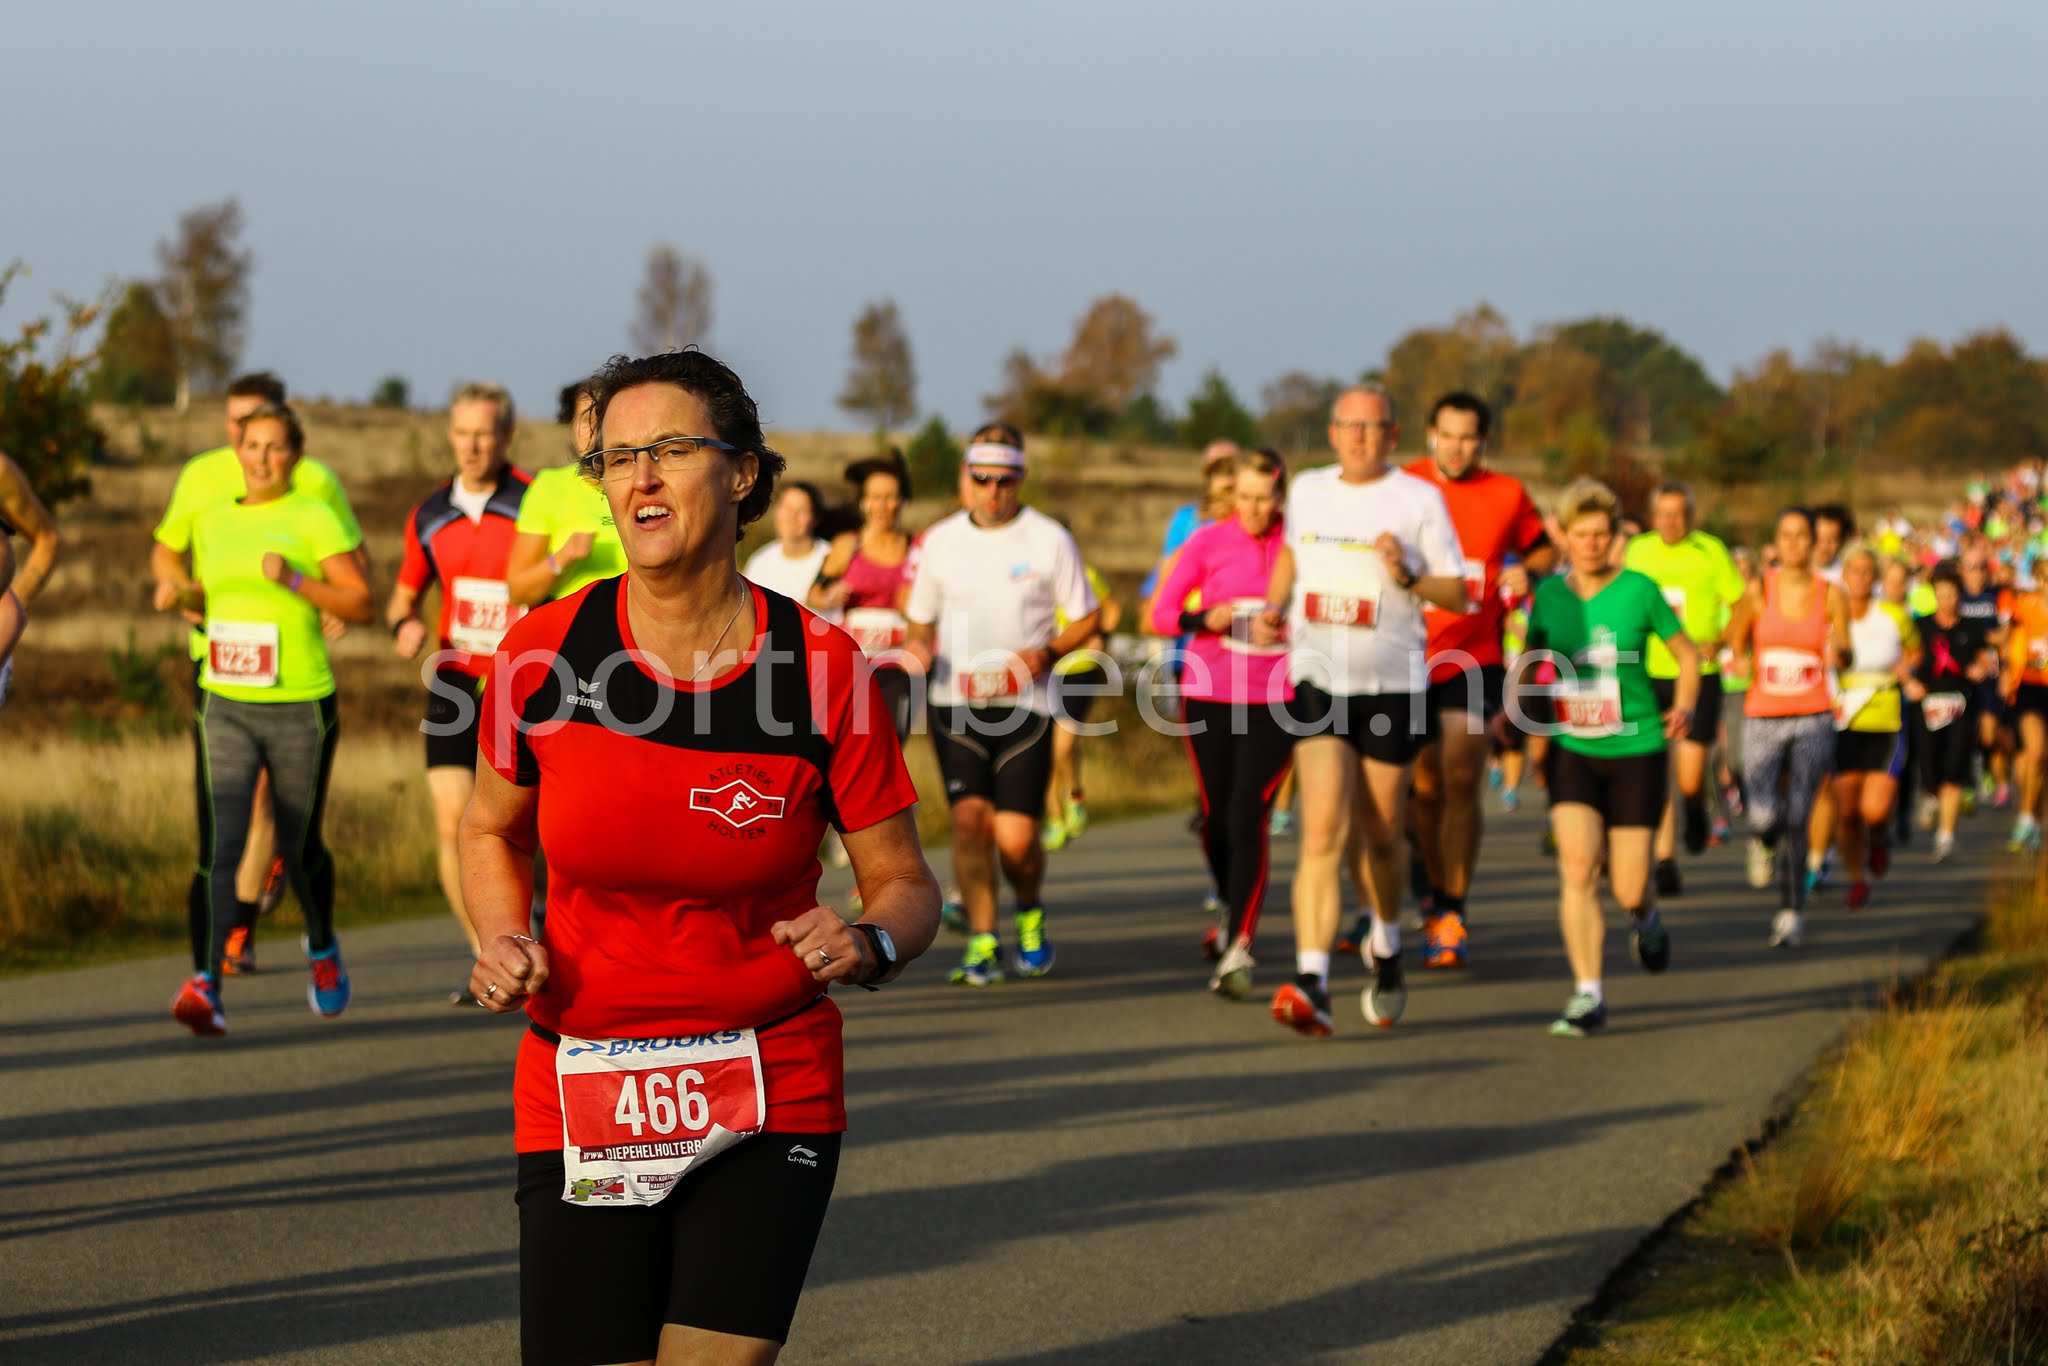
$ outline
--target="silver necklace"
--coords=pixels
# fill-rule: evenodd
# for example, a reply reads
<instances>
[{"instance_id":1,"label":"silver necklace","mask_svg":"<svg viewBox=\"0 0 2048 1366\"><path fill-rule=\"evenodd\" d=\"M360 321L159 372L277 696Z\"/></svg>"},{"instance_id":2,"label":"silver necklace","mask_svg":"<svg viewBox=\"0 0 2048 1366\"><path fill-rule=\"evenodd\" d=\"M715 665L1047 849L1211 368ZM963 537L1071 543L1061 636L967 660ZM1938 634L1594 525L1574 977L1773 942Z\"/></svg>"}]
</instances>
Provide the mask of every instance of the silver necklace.
<instances>
[{"instance_id":1,"label":"silver necklace","mask_svg":"<svg viewBox=\"0 0 2048 1366\"><path fill-rule=\"evenodd\" d=\"M699 681L703 672L717 656L717 650L746 604L749 595L743 589L732 615L715 639L709 651L705 653L698 668L691 676L690 682Z\"/></svg>"}]
</instances>

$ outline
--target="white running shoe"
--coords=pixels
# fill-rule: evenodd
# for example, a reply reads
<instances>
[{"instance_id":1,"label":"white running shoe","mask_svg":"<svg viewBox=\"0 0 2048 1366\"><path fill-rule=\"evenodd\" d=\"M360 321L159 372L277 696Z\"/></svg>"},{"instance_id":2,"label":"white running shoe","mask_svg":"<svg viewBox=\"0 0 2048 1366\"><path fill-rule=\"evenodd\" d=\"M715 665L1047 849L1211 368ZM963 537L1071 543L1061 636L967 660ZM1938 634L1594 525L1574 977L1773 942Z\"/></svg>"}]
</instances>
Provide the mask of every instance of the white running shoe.
<instances>
[{"instance_id":1,"label":"white running shoe","mask_svg":"<svg viewBox=\"0 0 2048 1366\"><path fill-rule=\"evenodd\" d=\"M1779 911L1774 918L1768 946L1775 948L1799 948L1803 942L1803 916L1797 911L1787 908Z\"/></svg>"},{"instance_id":2,"label":"white running shoe","mask_svg":"<svg viewBox=\"0 0 2048 1366\"><path fill-rule=\"evenodd\" d=\"M1933 861L1938 864L1946 862L1953 854L1955 843L1955 834L1949 831L1939 831L1935 834L1932 853Z\"/></svg>"},{"instance_id":3,"label":"white running shoe","mask_svg":"<svg viewBox=\"0 0 2048 1366\"><path fill-rule=\"evenodd\" d=\"M1225 952L1209 982L1209 990L1215 995L1230 1000L1243 1000L1249 995L1252 987L1252 972L1255 962L1244 942L1235 942Z\"/></svg>"},{"instance_id":4,"label":"white running shoe","mask_svg":"<svg viewBox=\"0 0 2048 1366\"><path fill-rule=\"evenodd\" d=\"M1775 852L1758 837L1753 836L1748 845L1746 866L1748 883L1754 889L1762 890L1770 886L1773 879Z\"/></svg>"},{"instance_id":5,"label":"white running shoe","mask_svg":"<svg viewBox=\"0 0 2048 1366\"><path fill-rule=\"evenodd\" d=\"M1939 818L1940 806L1938 795L1924 794L1917 799L1915 815L1915 824L1921 831L1934 831Z\"/></svg>"}]
</instances>

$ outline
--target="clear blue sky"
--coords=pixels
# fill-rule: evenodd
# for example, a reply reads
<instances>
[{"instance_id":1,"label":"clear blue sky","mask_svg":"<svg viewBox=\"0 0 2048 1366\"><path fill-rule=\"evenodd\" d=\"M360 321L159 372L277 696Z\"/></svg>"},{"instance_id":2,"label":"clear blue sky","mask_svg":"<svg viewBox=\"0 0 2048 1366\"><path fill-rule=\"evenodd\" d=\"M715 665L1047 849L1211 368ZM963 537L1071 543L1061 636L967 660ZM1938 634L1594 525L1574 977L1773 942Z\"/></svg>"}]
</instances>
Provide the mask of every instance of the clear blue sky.
<instances>
[{"instance_id":1,"label":"clear blue sky","mask_svg":"<svg viewBox=\"0 0 2048 1366\"><path fill-rule=\"evenodd\" d=\"M246 363L278 369L300 393L360 396L391 372L432 403L459 377L500 377L534 410L562 383L623 347L648 246L667 239L707 263L717 286L710 350L736 364L774 425L835 426L852 319L866 300L894 297L912 333L923 408L969 426L1012 346L1054 354L1091 297L1133 294L1181 345L1161 389L1176 404L1216 365L1246 398L1290 368L1347 377L1377 363L1401 333L1489 299L1517 326L1613 312L1665 331L1723 378L1773 347L1835 336L1895 353L1910 338L2006 324L2037 350L2048 342L2048 182L2039 165L2048 130L2048 8L2034 3L1272 3L878 3L521 5L364 0L342 5L43 3L9 7L0 64L0 253L34 269L0 315L10 329L57 290L91 296L116 277L154 273L153 249L187 207L239 195L256 261Z\"/></svg>"}]
</instances>

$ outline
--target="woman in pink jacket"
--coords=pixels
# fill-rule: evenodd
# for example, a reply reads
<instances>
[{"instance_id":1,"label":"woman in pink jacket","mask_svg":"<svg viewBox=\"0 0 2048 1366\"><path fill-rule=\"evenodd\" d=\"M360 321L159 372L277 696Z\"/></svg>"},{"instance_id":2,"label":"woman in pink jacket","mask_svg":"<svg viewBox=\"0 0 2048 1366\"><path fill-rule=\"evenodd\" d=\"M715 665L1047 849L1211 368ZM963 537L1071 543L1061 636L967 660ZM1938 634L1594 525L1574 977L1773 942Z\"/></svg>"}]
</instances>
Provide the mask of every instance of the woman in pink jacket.
<instances>
[{"instance_id":1,"label":"woman in pink jacket","mask_svg":"<svg viewBox=\"0 0 2048 1366\"><path fill-rule=\"evenodd\" d=\"M1291 693L1285 643L1259 647L1252 642L1251 624L1266 609L1273 564L1281 549L1286 470L1278 453L1263 449L1239 458L1232 517L1203 526L1185 543L1152 601L1152 626L1159 635L1191 635L1181 679L1189 744L1202 808L1204 851L1224 906L1224 924L1209 929L1203 950L1218 963L1209 990L1229 999L1244 999L1251 991L1251 943L1267 888L1269 808L1290 764L1294 736L1285 724ZM1185 607L1197 593L1200 607Z\"/></svg>"}]
</instances>

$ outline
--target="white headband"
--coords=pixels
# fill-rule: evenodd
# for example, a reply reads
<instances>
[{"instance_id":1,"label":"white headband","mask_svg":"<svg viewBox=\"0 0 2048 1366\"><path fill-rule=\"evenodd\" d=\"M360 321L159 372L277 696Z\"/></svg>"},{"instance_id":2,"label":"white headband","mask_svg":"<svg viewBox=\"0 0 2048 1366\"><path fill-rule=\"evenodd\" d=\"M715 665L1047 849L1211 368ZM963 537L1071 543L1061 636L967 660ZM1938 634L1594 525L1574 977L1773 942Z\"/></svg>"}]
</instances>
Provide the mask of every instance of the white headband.
<instances>
[{"instance_id":1,"label":"white headband","mask_svg":"<svg viewBox=\"0 0 2048 1366\"><path fill-rule=\"evenodd\" d=\"M971 445L967 448L964 459L965 466L997 466L1019 470L1025 467L1024 453L1019 447L993 442L979 442Z\"/></svg>"}]
</instances>

